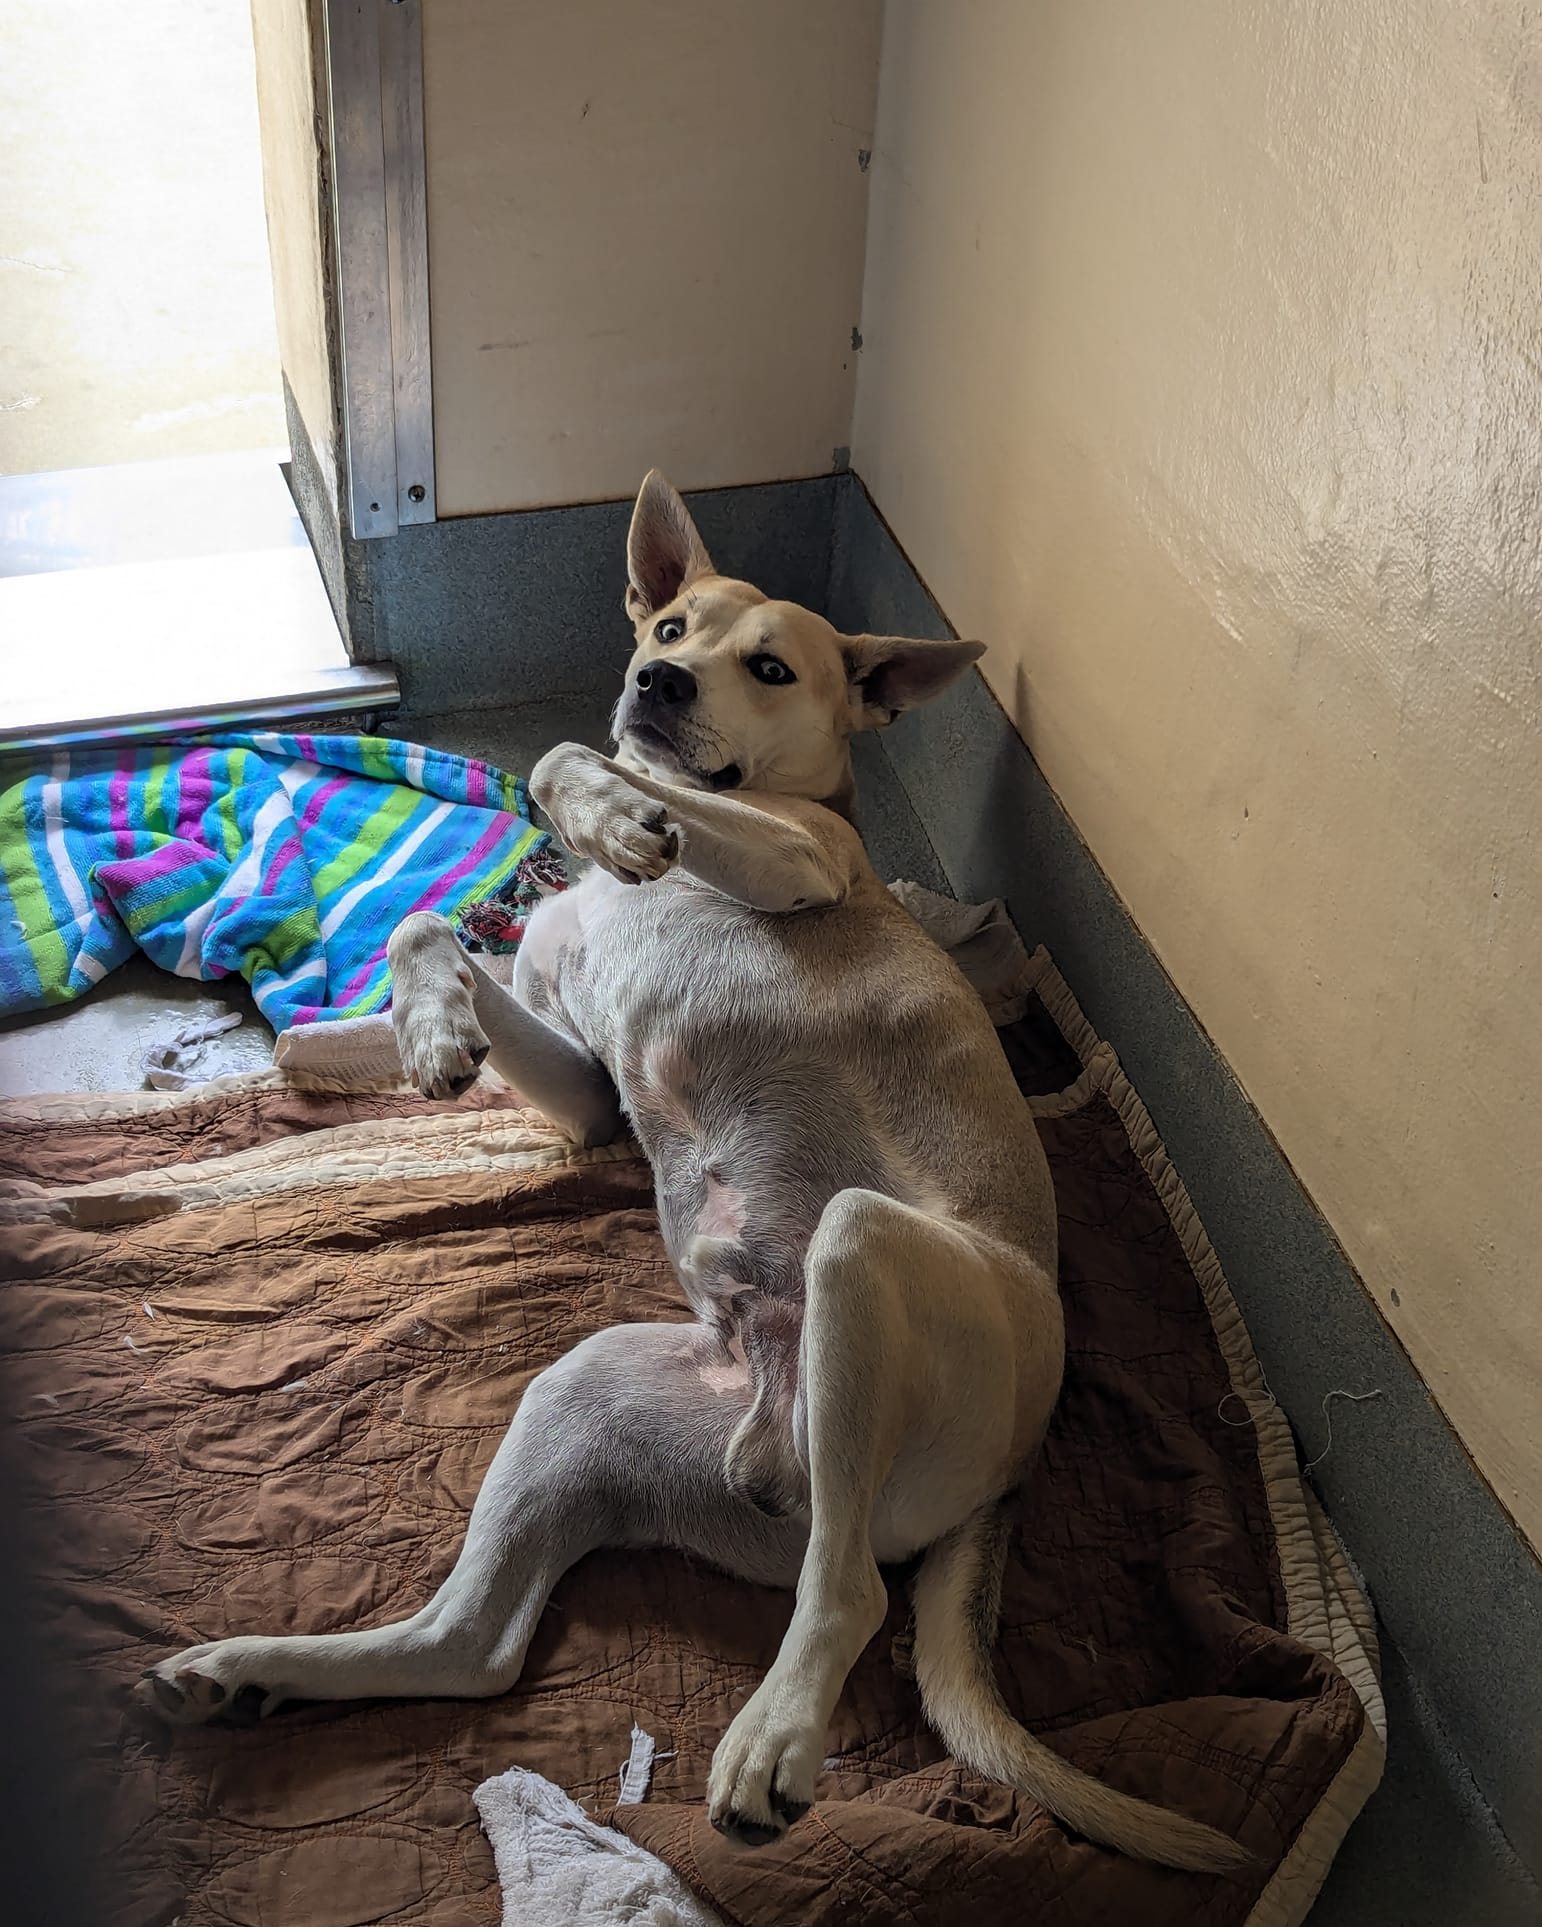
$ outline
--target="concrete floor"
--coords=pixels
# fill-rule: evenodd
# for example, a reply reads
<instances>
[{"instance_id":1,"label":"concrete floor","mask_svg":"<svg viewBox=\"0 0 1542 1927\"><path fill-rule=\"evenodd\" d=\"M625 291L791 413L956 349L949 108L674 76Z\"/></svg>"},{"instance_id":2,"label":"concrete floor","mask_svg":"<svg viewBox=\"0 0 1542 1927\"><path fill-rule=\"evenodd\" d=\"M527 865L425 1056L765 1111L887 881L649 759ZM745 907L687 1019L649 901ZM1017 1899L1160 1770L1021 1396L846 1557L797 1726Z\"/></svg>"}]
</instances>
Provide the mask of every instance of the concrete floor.
<instances>
[{"instance_id":1,"label":"concrete floor","mask_svg":"<svg viewBox=\"0 0 1542 1927\"><path fill-rule=\"evenodd\" d=\"M12 474L284 445L286 438L262 191L251 22L245 0L143 0L113 7L105 0L6 0L0 77L0 289L0 472Z\"/></svg>"},{"instance_id":2,"label":"concrete floor","mask_svg":"<svg viewBox=\"0 0 1542 1927\"><path fill-rule=\"evenodd\" d=\"M146 1089L144 1055L185 1025L238 1011L243 1025L211 1041L196 1066L199 1075L211 1077L264 1067L271 1062L273 1035L241 983L213 985L173 977L140 958L116 972L94 994L78 1003L0 1023L0 1097L82 1091L117 1092Z\"/></svg>"}]
</instances>

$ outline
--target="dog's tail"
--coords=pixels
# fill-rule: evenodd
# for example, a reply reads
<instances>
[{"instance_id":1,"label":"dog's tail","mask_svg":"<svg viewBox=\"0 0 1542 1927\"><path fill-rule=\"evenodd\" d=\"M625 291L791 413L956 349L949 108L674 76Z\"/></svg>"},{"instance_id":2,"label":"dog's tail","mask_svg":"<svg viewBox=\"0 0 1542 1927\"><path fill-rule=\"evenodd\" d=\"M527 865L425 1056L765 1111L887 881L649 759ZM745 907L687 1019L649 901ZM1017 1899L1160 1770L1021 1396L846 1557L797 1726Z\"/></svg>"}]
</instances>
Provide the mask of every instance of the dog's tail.
<instances>
[{"instance_id":1,"label":"dog's tail","mask_svg":"<svg viewBox=\"0 0 1542 1927\"><path fill-rule=\"evenodd\" d=\"M1107 1786L1066 1762L1013 1718L1000 1697L993 1666L1006 1528L1000 1507L983 1509L929 1548L914 1585L916 1674L926 1715L956 1759L974 1771L1027 1794L1075 1832L1141 1860L1179 1869L1223 1873L1240 1871L1253 1863L1253 1856L1231 1838L1207 1826Z\"/></svg>"}]
</instances>

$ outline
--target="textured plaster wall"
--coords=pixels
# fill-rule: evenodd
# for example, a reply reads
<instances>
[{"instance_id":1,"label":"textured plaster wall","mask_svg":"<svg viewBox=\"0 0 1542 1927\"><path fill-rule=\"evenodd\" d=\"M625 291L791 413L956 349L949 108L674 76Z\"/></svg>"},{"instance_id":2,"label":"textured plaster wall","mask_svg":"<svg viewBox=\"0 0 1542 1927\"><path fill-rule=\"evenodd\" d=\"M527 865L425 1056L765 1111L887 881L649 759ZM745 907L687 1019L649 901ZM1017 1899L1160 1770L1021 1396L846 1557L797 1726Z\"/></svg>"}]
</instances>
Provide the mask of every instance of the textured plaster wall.
<instances>
[{"instance_id":1,"label":"textured plaster wall","mask_svg":"<svg viewBox=\"0 0 1542 1927\"><path fill-rule=\"evenodd\" d=\"M990 642L985 671L1096 855L1343 1240L1385 1316L1506 1506L1542 1544L1542 884L1542 14L1508 0L1347 0L1334 8L1223 0L961 0L948 6L888 0L875 136L853 462L955 625Z\"/></svg>"}]
</instances>

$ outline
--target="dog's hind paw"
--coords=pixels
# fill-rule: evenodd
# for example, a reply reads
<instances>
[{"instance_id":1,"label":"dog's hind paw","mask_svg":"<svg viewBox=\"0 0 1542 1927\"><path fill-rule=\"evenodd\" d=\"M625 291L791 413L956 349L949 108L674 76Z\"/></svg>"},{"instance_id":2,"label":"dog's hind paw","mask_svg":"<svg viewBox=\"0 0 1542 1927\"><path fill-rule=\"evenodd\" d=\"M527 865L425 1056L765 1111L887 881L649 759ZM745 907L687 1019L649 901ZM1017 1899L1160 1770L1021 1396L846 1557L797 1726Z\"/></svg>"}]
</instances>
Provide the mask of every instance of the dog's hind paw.
<instances>
[{"instance_id":1,"label":"dog's hind paw","mask_svg":"<svg viewBox=\"0 0 1542 1927\"><path fill-rule=\"evenodd\" d=\"M733 1721L714 1755L707 1791L710 1824L727 1838L750 1848L765 1845L781 1836L804 1815L813 1802L816 1776L822 1761L825 1731L793 1716L788 1694L767 1679Z\"/></svg>"},{"instance_id":2,"label":"dog's hind paw","mask_svg":"<svg viewBox=\"0 0 1542 1927\"><path fill-rule=\"evenodd\" d=\"M146 1670L136 1685L134 1695L139 1704L170 1725L198 1725L217 1720L240 1725L253 1724L282 1702L283 1695L271 1693L265 1686L249 1680L227 1685L219 1676L218 1646L188 1649Z\"/></svg>"},{"instance_id":3,"label":"dog's hind paw","mask_svg":"<svg viewBox=\"0 0 1542 1927\"><path fill-rule=\"evenodd\" d=\"M459 1096L475 1081L478 1068L488 1054L489 1043L475 1016L473 972L449 924L437 914L419 912L408 917L392 933L387 949L392 985L392 1022L404 1075L426 1098L443 1099Z\"/></svg>"}]
</instances>

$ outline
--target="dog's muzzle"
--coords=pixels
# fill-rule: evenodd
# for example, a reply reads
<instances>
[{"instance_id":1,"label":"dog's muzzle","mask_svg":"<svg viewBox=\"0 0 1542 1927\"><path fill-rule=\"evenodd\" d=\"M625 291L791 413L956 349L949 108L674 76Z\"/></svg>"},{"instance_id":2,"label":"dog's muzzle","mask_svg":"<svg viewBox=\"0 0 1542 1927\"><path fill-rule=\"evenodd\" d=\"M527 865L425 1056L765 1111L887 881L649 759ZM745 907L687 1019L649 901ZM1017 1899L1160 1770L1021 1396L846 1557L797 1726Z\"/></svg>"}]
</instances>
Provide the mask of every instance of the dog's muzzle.
<instances>
[{"instance_id":1,"label":"dog's muzzle","mask_svg":"<svg viewBox=\"0 0 1542 1927\"><path fill-rule=\"evenodd\" d=\"M694 674L682 665L654 661L639 668L629 681L617 709L614 725L618 737L631 733L642 746L679 758L683 746L679 734L699 691Z\"/></svg>"},{"instance_id":2,"label":"dog's muzzle","mask_svg":"<svg viewBox=\"0 0 1542 1927\"><path fill-rule=\"evenodd\" d=\"M732 762L713 768L702 754L711 755L710 737L691 722L691 709L699 692L695 675L683 665L655 660L642 666L630 680L613 722L618 741L627 736L644 755L664 755L682 777L716 790L738 787L742 780L741 766Z\"/></svg>"}]
</instances>

